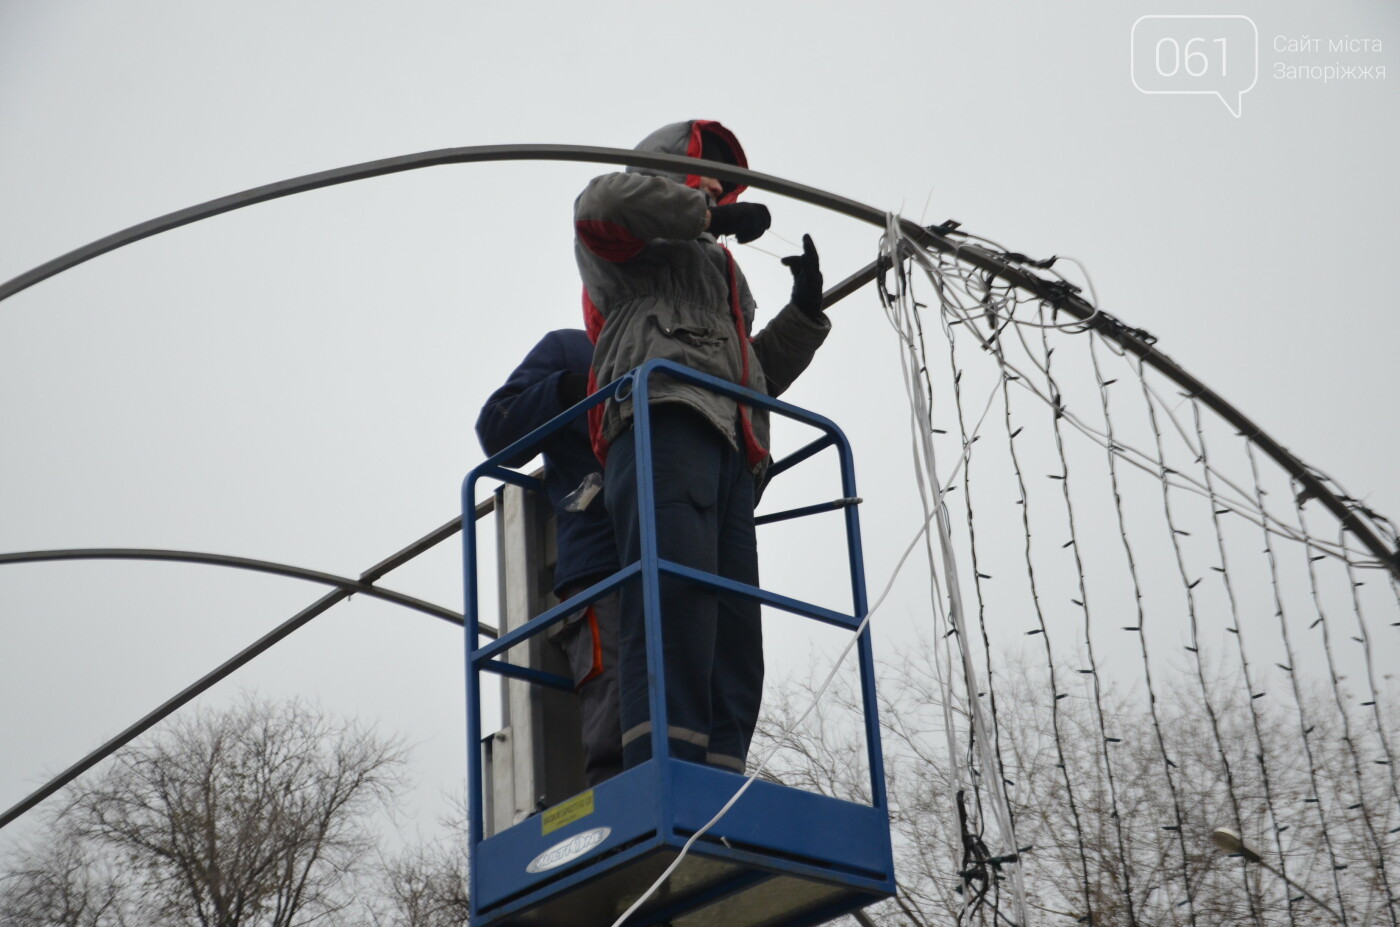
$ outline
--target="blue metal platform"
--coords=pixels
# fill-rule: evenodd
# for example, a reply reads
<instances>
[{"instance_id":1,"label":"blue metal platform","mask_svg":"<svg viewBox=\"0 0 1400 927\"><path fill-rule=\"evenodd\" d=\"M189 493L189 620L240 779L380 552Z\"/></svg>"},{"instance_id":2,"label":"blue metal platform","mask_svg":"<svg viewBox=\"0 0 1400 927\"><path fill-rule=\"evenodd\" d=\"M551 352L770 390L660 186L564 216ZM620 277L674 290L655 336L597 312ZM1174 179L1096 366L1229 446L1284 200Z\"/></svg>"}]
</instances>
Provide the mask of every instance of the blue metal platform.
<instances>
[{"instance_id":1,"label":"blue metal platform","mask_svg":"<svg viewBox=\"0 0 1400 927\"><path fill-rule=\"evenodd\" d=\"M664 679L660 662L659 575L670 573L812 619L854 630L867 613L852 454L843 433L826 418L669 362L651 360L474 469L463 484L464 512L474 506L476 481L486 478L537 489L539 482L504 467L499 461L517 458L589 408L613 397L634 399L642 558L498 639L480 646L476 541L472 530L464 531L467 629L468 754L472 924L541 927L607 927L632 905L746 781L737 773L674 759L667 754ZM814 426L823 436L771 467L770 479L830 447L840 456L841 500L756 519L760 523L839 509L845 521L853 610L845 614L691 569L657 558L651 477L648 383L653 374L677 378ZM487 838L483 829L481 671L492 672L556 688L571 688L569 680L502 661L506 651L625 582L642 582L645 601L654 759ZM803 927L824 922L894 894L895 886L874 687L873 659L868 631L857 645L872 803L851 802L758 780L694 846L664 885L626 922L634 927L662 924L684 927Z\"/></svg>"}]
</instances>

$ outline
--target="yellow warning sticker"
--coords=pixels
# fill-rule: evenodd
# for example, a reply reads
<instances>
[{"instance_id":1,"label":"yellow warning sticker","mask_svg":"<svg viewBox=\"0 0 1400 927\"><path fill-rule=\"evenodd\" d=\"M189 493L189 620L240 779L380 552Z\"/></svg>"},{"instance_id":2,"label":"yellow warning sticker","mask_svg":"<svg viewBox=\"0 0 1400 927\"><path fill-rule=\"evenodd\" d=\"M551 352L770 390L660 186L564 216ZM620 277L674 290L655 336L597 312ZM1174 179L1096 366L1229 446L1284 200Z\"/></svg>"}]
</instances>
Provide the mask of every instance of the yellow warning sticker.
<instances>
[{"instance_id":1,"label":"yellow warning sticker","mask_svg":"<svg viewBox=\"0 0 1400 927\"><path fill-rule=\"evenodd\" d=\"M567 825L590 815L595 811L594 793L591 789L581 794L547 810L541 815L542 827L542 835L547 835Z\"/></svg>"}]
</instances>

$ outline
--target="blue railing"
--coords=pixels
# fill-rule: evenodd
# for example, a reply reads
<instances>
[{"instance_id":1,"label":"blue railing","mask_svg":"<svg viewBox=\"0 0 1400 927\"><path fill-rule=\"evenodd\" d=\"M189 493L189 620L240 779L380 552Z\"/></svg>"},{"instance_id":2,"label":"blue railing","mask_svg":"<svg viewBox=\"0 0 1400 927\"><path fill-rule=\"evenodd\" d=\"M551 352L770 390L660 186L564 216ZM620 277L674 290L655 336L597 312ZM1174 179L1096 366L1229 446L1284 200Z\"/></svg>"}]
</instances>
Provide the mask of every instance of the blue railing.
<instances>
[{"instance_id":1,"label":"blue railing","mask_svg":"<svg viewBox=\"0 0 1400 927\"><path fill-rule=\"evenodd\" d=\"M572 681L560 676L510 664L501 659L506 651L630 581L642 583L648 668L652 679L649 695L653 758L668 759L664 664L662 659L660 575L668 574L798 615L854 631L868 613L852 452L843 432L829 419L773 398L665 360L652 360L608 385L476 467L463 481L463 511L474 510L477 481L486 477L538 491L543 489L541 481L506 467L503 461L534 455L549 438L580 415L610 399L633 401L641 549L641 558L496 639L480 647L476 538L473 530L464 531L464 569L466 593L466 678L468 709L469 816L472 854L483 837L480 672L487 671L561 689L572 689ZM770 480L829 447L840 457L840 499L755 518L759 524L839 509L844 517L851 591L851 612L842 613L659 558L657 547L648 381L656 374L691 383L732 399L814 427L823 435L769 467ZM887 809L878 725L873 656L869 633L863 633L857 647L870 778L871 805L884 813Z\"/></svg>"}]
</instances>

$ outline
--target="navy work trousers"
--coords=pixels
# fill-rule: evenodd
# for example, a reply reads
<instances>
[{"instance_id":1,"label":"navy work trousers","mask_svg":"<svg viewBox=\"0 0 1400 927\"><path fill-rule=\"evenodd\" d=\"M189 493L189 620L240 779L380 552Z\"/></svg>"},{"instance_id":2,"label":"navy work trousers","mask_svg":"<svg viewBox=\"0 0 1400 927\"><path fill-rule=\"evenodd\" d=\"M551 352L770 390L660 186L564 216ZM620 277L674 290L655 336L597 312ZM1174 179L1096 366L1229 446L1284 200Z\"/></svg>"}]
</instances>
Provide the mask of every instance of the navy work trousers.
<instances>
[{"instance_id":1,"label":"navy work trousers","mask_svg":"<svg viewBox=\"0 0 1400 927\"><path fill-rule=\"evenodd\" d=\"M764 668L759 603L663 574L660 579L661 622L669 750L672 756L742 772L760 706ZM698 413L683 405L664 404L651 409L652 451L659 558L756 586L759 582L754 517L754 480L741 452ZM650 759L652 751L642 587L639 580L624 584L620 597L619 688L624 767L629 768ZM605 476L605 492L623 565L639 560L641 551L635 460L635 431L628 430L610 445Z\"/></svg>"},{"instance_id":2,"label":"navy work trousers","mask_svg":"<svg viewBox=\"0 0 1400 927\"><path fill-rule=\"evenodd\" d=\"M591 788L620 772L622 768L621 728L619 719L617 654L618 642L618 596L614 592L566 619L559 634L558 641L567 654L579 704L586 785ZM561 591L560 598L568 598L592 583L583 582Z\"/></svg>"}]
</instances>

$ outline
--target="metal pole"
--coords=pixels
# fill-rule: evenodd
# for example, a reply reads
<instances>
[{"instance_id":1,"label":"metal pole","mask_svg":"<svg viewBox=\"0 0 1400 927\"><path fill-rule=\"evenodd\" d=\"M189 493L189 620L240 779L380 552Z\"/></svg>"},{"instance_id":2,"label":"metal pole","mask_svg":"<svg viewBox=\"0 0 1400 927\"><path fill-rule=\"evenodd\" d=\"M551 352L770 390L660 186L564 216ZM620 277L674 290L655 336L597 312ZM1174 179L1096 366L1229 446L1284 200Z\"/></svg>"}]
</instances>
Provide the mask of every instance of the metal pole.
<instances>
[{"instance_id":1,"label":"metal pole","mask_svg":"<svg viewBox=\"0 0 1400 927\"><path fill-rule=\"evenodd\" d=\"M702 166L707 174L722 180L735 181L822 207L883 229L886 225L885 211L823 190L735 166L672 155L602 147L552 144L508 144L449 148L361 163L260 186L160 216L107 236L43 264L0 285L0 301L69 268L136 241L225 212L295 194L349 182L437 165L501 161L534 160L619 164L687 174ZM1327 508L1395 576L1400 579L1400 551L1390 550L1360 516L1297 458L1242 413L1137 334L1096 309L1057 281L1041 278L999 254L960 242L901 218L901 233L923 246L949 254L1000 277L1078 319L1087 321L1104 337L1114 341L1181 386L1244 434Z\"/></svg>"},{"instance_id":2,"label":"metal pole","mask_svg":"<svg viewBox=\"0 0 1400 927\"><path fill-rule=\"evenodd\" d=\"M274 562L204 552L160 549L96 548L13 552L0 554L0 565L10 564L75 560L122 560L165 561L222 566L289 577L332 586L350 595L361 594L411 608L460 626L464 623L463 615L455 611L402 593L376 586L368 582Z\"/></svg>"},{"instance_id":3,"label":"metal pole","mask_svg":"<svg viewBox=\"0 0 1400 927\"><path fill-rule=\"evenodd\" d=\"M1228 828L1218 828L1212 832L1212 839L1218 849L1227 854L1238 854L1245 862L1258 864L1296 890L1335 919L1339 923L1345 923L1342 917L1327 904L1282 872L1263 859L1259 853L1246 845L1238 833Z\"/></svg>"},{"instance_id":4,"label":"metal pole","mask_svg":"<svg viewBox=\"0 0 1400 927\"><path fill-rule=\"evenodd\" d=\"M223 663L188 686L0 815L0 829L2 829L153 726L322 613L360 589L341 587L333 590L294 615ZM462 519L457 517L363 573L359 583L371 583L461 530ZM488 500L475 508L478 519L493 510L495 500Z\"/></svg>"}]
</instances>

